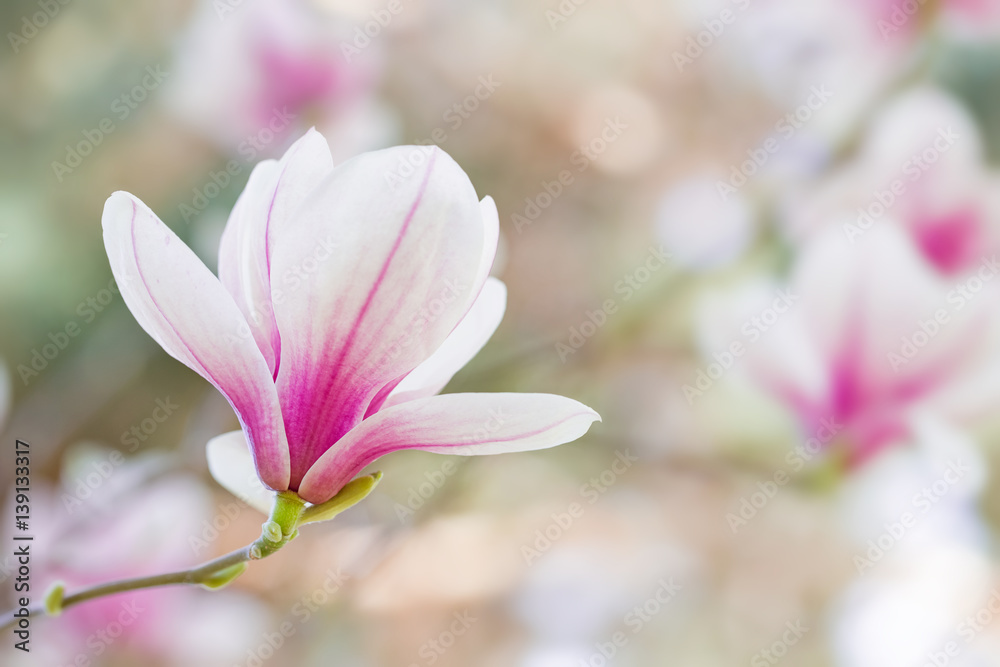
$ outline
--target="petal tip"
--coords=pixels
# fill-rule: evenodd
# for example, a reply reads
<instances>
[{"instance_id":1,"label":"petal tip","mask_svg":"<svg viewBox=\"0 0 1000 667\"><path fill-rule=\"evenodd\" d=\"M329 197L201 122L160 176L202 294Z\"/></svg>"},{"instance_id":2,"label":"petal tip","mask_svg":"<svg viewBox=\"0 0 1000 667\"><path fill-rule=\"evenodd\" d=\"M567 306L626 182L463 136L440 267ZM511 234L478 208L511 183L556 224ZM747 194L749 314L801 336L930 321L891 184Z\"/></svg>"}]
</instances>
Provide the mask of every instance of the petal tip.
<instances>
[{"instance_id":1,"label":"petal tip","mask_svg":"<svg viewBox=\"0 0 1000 667\"><path fill-rule=\"evenodd\" d=\"M117 220L119 215L124 214L131 214L131 208L137 199L130 193L120 190L112 193L107 199L103 210L102 222L106 229L109 222Z\"/></svg>"},{"instance_id":2,"label":"petal tip","mask_svg":"<svg viewBox=\"0 0 1000 667\"><path fill-rule=\"evenodd\" d=\"M594 423L602 423L603 420L599 413L594 410L588 406L583 405L584 411L581 416L590 420L584 433L588 432L590 426Z\"/></svg>"},{"instance_id":3,"label":"petal tip","mask_svg":"<svg viewBox=\"0 0 1000 667\"><path fill-rule=\"evenodd\" d=\"M480 210L484 217L484 221L489 223L499 225L499 217L498 208L494 199L489 195L485 195L480 201Z\"/></svg>"}]
</instances>

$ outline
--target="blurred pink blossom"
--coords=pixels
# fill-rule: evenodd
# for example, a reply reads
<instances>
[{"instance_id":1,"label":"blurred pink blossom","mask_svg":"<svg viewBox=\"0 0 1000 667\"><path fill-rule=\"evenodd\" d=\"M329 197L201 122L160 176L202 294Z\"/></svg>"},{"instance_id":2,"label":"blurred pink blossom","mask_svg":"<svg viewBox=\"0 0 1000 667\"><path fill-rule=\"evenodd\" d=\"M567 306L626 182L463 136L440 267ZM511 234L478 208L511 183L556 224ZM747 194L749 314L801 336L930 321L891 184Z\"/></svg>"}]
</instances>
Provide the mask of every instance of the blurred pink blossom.
<instances>
[{"instance_id":1,"label":"blurred pink blossom","mask_svg":"<svg viewBox=\"0 0 1000 667\"><path fill-rule=\"evenodd\" d=\"M912 420L928 410L966 415L996 399L996 388L977 382L977 371L996 356L990 353L991 301L973 292L959 292L925 262L914 242L897 227L889 226L871 229L862 241L854 246L834 229L817 235L802 249L786 286L745 288L706 301L700 328L706 354L728 347L732 340L745 342L746 352L738 362L737 376L769 392L794 412L808 436L820 435L825 442L840 443L850 463L859 464L888 444L910 437ZM755 329L750 340L740 333L740 324L765 311L774 292L780 288L790 294L795 305L763 328ZM964 390L976 386L974 401ZM986 270L998 271L996 263Z\"/></svg>"},{"instance_id":2,"label":"blurred pink blossom","mask_svg":"<svg viewBox=\"0 0 1000 667\"><path fill-rule=\"evenodd\" d=\"M972 116L955 100L934 88L919 88L896 98L873 119L856 157L845 166L804 193L791 197L784 217L792 236L800 239L828 227L838 227L852 244L862 243L868 231L878 226L899 225L910 235L926 261L945 276L958 277L975 270L982 261L1000 248L1000 176L988 168L982 154L982 141Z\"/></svg>"},{"instance_id":3,"label":"blurred pink blossom","mask_svg":"<svg viewBox=\"0 0 1000 667\"><path fill-rule=\"evenodd\" d=\"M855 0L856 4L871 17L873 28L886 41L903 39L908 40L918 35L921 29L937 13L945 22L957 24L964 27L979 25L996 17L1000 8L994 0L939 0L932 2L925 0Z\"/></svg>"},{"instance_id":4,"label":"blurred pink blossom","mask_svg":"<svg viewBox=\"0 0 1000 667\"><path fill-rule=\"evenodd\" d=\"M202 2L186 35L180 41L166 93L167 105L178 117L228 152L252 161L258 155L277 155L288 145L288 140L311 126L318 126L330 141L338 160L385 143L392 126L387 112L374 100L381 69L378 44L374 43L348 62L338 45L350 41L353 22L332 10L304 0L283 1L245 0L220 17L216 2Z\"/></svg>"}]
</instances>

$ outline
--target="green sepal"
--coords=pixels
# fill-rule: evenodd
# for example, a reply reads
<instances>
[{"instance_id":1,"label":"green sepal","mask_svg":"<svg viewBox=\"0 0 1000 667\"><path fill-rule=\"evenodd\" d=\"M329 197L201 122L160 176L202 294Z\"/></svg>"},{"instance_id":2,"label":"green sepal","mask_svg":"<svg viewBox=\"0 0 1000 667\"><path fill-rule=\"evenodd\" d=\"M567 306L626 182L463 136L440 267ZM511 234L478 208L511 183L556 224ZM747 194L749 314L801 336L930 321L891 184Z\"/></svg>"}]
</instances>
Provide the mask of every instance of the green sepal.
<instances>
[{"instance_id":1,"label":"green sepal","mask_svg":"<svg viewBox=\"0 0 1000 667\"><path fill-rule=\"evenodd\" d=\"M369 495L382 478L382 471L360 477L353 480L347 484L332 498L325 502L305 508L299 525L310 523L320 522L329 520L363 500Z\"/></svg>"},{"instance_id":2,"label":"green sepal","mask_svg":"<svg viewBox=\"0 0 1000 667\"><path fill-rule=\"evenodd\" d=\"M209 576L204 580L199 583L204 587L211 590L217 590L229 584L245 572L248 567L249 563L244 561L218 571Z\"/></svg>"}]
</instances>

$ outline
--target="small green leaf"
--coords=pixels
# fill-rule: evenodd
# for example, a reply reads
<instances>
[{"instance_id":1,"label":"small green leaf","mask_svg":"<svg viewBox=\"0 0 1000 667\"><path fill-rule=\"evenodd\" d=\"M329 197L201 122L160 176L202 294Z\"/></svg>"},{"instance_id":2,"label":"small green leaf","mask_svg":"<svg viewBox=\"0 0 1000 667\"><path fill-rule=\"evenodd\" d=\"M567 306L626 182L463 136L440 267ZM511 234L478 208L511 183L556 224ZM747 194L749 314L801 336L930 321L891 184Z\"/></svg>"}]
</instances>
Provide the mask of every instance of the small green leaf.
<instances>
[{"instance_id":1,"label":"small green leaf","mask_svg":"<svg viewBox=\"0 0 1000 667\"><path fill-rule=\"evenodd\" d=\"M219 589L227 585L237 578L247 570L248 562L244 561L218 571L209 576L204 580L199 583L207 589L214 590Z\"/></svg>"},{"instance_id":2,"label":"small green leaf","mask_svg":"<svg viewBox=\"0 0 1000 667\"><path fill-rule=\"evenodd\" d=\"M382 472L377 472L371 475L367 475L354 479L342 488L336 496L323 503L305 508L300 524L319 522L329 520L358 503L369 495L382 478Z\"/></svg>"}]
</instances>

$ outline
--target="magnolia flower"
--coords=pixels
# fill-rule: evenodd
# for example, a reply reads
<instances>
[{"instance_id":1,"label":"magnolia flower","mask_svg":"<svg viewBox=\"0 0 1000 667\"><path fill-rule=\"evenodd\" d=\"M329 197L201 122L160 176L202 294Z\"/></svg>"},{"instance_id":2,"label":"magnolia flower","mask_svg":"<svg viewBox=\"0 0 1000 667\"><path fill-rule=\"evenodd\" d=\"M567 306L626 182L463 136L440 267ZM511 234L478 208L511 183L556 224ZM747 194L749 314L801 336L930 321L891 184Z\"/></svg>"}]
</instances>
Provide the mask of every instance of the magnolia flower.
<instances>
[{"instance_id":1,"label":"magnolia flower","mask_svg":"<svg viewBox=\"0 0 1000 667\"><path fill-rule=\"evenodd\" d=\"M881 39L888 41L897 40L909 41L919 36L929 23L936 19L958 34L974 35L995 33L995 21L998 9L995 2L991 0L941 0L933 3L921 2L909 4L895 0L854 0L866 16Z\"/></svg>"},{"instance_id":2,"label":"magnolia flower","mask_svg":"<svg viewBox=\"0 0 1000 667\"><path fill-rule=\"evenodd\" d=\"M215 439L208 449L213 470L239 470L226 456L251 454L259 480L272 491L291 490L310 503L326 502L373 460L400 448L466 455L536 450L578 439L599 416L588 407L564 397L542 394L437 394L486 342L500 322L506 303L505 285L489 276L498 240L498 214L491 197L479 202L469 178L449 156L435 147L400 147L364 154L335 168L325 138L312 129L278 161L267 160L256 166L230 217L221 242L218 279L141 200L119 191L106 202L103 219L106 250L124 299L139 323L168 353L200 374L226 396L239 418L243 430Z\"/></svg>"},{"instance_id":3,"label":"magnolia flower","mask_svg":"<svg viewBox=\"0 0 1000 667\"><path fill-rule=\"evenodd\" d=\"M734 376L766 390L794 412L808 437L843 446L850 463L860 464L884 448L912 434L912 416L929 411L960 423L975 418L975 413L995 400L996 390L977 371L989 362L990 375L996 375L988 330L992 318L990 300L956 289L927 265L912 240L896 225L872 228L861 243L852 244L833 228L809 241L796 262L787 285L771 285L720 296L706 302L698 328L705 351L720 371L733 366ZM731 351L734 343L742 345L738 359Z\"/></svg>"},{"instance_id":4,"label":"magnolia flower","mask_svg":"<svg viewBox=\"0 0 1000 667\"><path fill-rule=\"evenodd\" d=\"M901 64L899 56L886 47L880 38L867 29L867 17L845 3L834 0L816 0L808 3L791 0L737 0L718 2L686 2L682 5L689 8L689 34L698 37L728 9L736 19L724 27L725 36L706 48L706 66L717 60L719 66L708 71L719 86L731 86L733 90L755 89L776 106L771 132L781 149L768 159L767 171L784 161L793 174L814 169L823 161L823 155L835 150L838 139L852 127L895 75ZM821 97L813 93L820 88L825 91Z\"/></svg>"},{"instance_id":5,"label":"magnolia flower","mask_svg":"<svg viewBox=\"0 0 1000 667\"><path fill-rule=\"evenodd\" d=\"M787 202L784 221L792 237L804 237L835 225L852 244L862 243L871 228L897 224L910 236L927 262L944 275L958 277L978 270L980 262L1000 249L1000 236L993 221L1000 212L1000 198L996 193L997 174L987 166L981 135L972 116L959 101L933 87L920 87L896 97L874 118L859 147L857 156L834 175Z\"/></svg>"},{"instance_id":6,"label":"magnolia flower","mask_svg":"<svg viewBox=\"0 0 1000 667\"><path fill-rule=\"evenodd\" d=\"M179 40L171 76L164 89L164 102L172 114L225 152L253 161L257 155L271 157L313 124L322 129L335 151L343 158L386 143L395 121L374 94L381 75L379 48L374 44L360 56L345 61L340 45L351 41L356 21L331 8L304 1L241 0L235 8L223 3L201 0Z\"/></svg>"}]
</instances>

